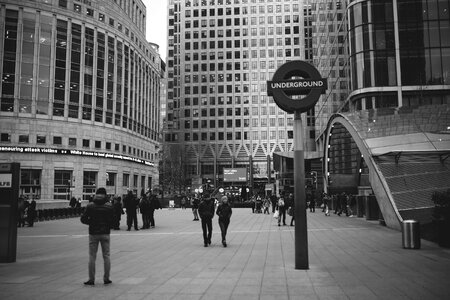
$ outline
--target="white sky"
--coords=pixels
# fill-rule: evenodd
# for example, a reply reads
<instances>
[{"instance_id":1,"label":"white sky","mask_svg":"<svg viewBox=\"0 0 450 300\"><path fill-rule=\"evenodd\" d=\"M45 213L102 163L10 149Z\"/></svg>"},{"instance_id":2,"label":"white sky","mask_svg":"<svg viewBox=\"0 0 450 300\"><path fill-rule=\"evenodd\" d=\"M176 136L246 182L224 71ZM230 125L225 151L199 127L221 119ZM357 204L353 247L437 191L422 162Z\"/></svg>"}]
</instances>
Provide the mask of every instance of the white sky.
<instances>
[{"instance_id":1,"label":"white sky","mask_svg":"<svg viewBox=\"0 0 450 300\"><path fill-rule=\"evenodd\" d=\"M161 57L164 61L166 60L167 40L167 0L142 0L146 7L147 14L146 35L147 41L155 43L159 45L159 52Z\"/></svg>"}]
</instances>

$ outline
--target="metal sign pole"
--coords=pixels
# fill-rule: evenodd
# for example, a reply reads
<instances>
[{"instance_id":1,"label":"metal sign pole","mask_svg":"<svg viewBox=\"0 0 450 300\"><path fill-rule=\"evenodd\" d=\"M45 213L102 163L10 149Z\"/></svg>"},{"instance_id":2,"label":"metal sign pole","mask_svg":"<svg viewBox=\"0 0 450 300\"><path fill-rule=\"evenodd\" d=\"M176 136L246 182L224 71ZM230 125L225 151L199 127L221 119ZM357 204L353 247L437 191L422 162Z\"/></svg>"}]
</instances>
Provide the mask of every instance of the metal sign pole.
<instances>
[{"instance_id":1,"label":"metal sign pole","mask_svg":"<svg viewBox=\"0 0 450 300\"><path fill-rule=\"evenodd\" d=\"M306 215L306 205L304 163L304 149L303 144L304 140L303 135L303 127L301 115L301 111L298 110L294 112L294 196L295 208L294 212L295 220L295 269L309 269L308 252L307 222Z\"/></svg>"},{"instance_id":2,"label":"metal sign pole","mask_svg":"<svg viewBox=\"0 0 450 300\"><path fill-rule=\"evenodd\" d=\"M294 212L295 222L295 269L309 269L306 210L304 149L303 126L301 117L301 113L305 112L314 107L320 97L327 90L327 80L321 77L319 71L312 65L304 61L290 61L279 67L273 76L272 81L267 81L267 92L268 96L272 96L278 107L287 112L295 114L294 121L294 198L295 208ZM292 95L307 95L301 99L291 98ZM304 79L291 79L295 77Z\"/></svg>"}]
</instances>

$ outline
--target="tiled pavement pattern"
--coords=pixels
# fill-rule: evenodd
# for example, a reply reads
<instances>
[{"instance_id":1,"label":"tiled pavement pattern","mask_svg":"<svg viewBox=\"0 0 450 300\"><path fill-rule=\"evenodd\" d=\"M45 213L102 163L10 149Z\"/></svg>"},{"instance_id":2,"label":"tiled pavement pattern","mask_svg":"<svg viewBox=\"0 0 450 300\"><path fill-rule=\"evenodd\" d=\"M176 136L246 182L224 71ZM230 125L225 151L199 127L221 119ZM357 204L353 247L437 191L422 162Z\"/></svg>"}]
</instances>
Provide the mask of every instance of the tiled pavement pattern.
<instances>
[{"instance_id":1,"label":"tiled pavement pattern","mask_svg":"<svg viewBox=\"0 0 450 300\"><path fill-rule=\"evenodd\" d=\"M250 209L234 209L228 235L228 248L223 248L220 242L220 232L216 217L213 221L214 231L211 247L203 247L200 222L193 222L191 210L163 210L156 211L156 229L125 232L122 218L122 230L112 232L111 242L112 262L112 285L104 286L102 280L103 266L100 251L97 260L97 277L95 286L84 286L83 282L87 280L88 248L87 226L80 223L78 218L41 222L36 223L36 228L19 228L17 263L0 264L0 299L215 299L427 299L450 299L450 251L423 240L421 250L402 249L401 233L381 226L376 222L358 218L339 217L333 214L328 218L319 211L308 214L309 270L294 270L294 227L284 226L278 227L275 219L268 215L252 214Z\"/></svg>"}]
</instances>

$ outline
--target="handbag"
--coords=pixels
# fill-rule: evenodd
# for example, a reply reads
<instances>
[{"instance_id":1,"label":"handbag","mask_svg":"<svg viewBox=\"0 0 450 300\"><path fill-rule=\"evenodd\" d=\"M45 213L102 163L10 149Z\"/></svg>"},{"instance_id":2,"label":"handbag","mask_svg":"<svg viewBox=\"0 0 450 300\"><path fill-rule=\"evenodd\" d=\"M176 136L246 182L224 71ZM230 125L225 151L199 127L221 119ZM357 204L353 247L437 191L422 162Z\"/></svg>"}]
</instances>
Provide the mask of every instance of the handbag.
<instances>
[{"instance_id":1,"label":"handbag","mask_svg":"<svg viewBox=\"0 0 450 300\"><path fill-rule=\"evenodd\" d=\"M279 211L277 209L274 213L273 218L274 218L278 219L279 215Z\"/></svg>"}]
</instances>

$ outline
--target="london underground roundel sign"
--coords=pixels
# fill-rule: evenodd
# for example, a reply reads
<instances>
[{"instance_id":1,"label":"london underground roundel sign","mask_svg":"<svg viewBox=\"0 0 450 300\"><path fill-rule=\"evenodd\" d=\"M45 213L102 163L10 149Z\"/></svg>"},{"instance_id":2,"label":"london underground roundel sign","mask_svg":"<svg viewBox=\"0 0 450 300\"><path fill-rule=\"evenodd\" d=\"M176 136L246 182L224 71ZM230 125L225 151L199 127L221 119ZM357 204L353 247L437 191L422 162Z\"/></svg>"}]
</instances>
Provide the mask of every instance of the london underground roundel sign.
<instances>
[{"instance_id":1,"label":"london underground roundel sign","mask_svg":"<svg viewBox=\"0 0 450 300\"><path fill-rule=\"evenodd\" d=\"M269 96L273 96L274 100L279 107L288 113L299 112L306 112L314 106L318 100L321 94L323 94L327 88L327 80L321 77L319 71L312 65L304 61L292 61L284 64L276 71L273 77L273 80L267 82L267 93ZM300 99L294 99L290 97L293 95L307 95ZM300 79L291 79L293 78L302 78Z\"/></svg>"}]
</instances>

